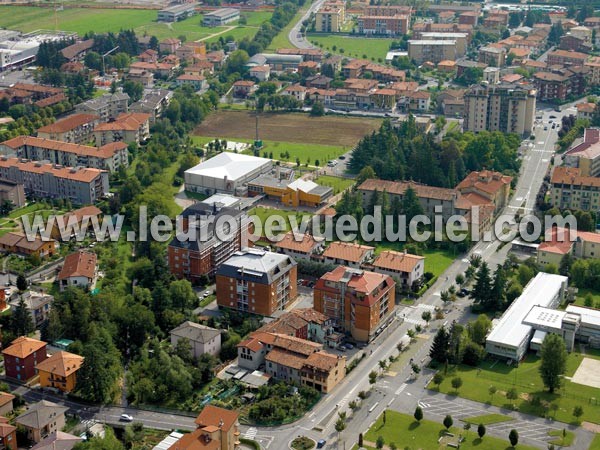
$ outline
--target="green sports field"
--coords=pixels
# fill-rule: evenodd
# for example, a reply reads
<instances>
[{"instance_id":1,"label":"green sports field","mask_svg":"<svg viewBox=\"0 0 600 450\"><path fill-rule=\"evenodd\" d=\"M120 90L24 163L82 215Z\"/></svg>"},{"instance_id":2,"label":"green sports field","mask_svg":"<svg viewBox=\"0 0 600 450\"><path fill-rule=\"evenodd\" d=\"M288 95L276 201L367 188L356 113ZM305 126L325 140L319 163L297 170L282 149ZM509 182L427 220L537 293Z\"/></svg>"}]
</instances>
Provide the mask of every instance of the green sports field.
<instances>
[{"instance_id":1,"label":"green sports field","mask_svg":"<svg viewBox=\"0 0 600 450\"><path fill-rule=\"evenodd\" d=\"M379 62L383 62L387 53L389 50L392 39L378 38L369 38L349 36L321 35L310 35L306 38L312 43L322 48L323 50L349 57L370 59Z\"/></svg>"}]
</instances>

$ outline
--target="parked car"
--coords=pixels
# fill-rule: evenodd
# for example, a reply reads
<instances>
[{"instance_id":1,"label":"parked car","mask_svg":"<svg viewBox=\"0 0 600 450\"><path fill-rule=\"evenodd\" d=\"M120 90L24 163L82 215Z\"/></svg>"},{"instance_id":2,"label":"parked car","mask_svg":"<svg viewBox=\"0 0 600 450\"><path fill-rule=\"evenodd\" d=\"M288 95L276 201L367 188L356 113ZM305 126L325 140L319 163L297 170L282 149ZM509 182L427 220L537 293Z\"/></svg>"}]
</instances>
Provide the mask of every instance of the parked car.
<instances>
[{"instance_id":1,"label":"parked car","mask_svg":"<svg viewBox=\"0 0 600 450\"><path fill-rule=\"evenodd\" d=\"M343 352L346 351L346 348L344 344L340 344L338 347L338 350Z\"/></svg>"},{"instance_id":2,"label":"parked car","mask_svg":"<svg viewBox=\"0 0 600 450\"><path fill-rule=\"evenodd\" d=\"M326 444L326 440L324 439L320 439L317 443L317 444L316 448L318 449L323 448Z\"/></svg>"},{"instance_id":3,"label":"parked car","mask_svg":"<svg viewBox=\"0 0 600 450\"><path fill-rule=\"evenodd\" d=\"M211 292L209 291L205 291L203 295L205 298L211 295Z\"/></svg>"},{"instance_id":4,"label":"parked car","mask_svg":"<svg viewBox=\"0 0 600 450\"><path fill-rule=\"evenodd\" d=\"M345 346L346 349L350 350L354 349L354 345L350 344L351 343L346 343Z\"/></svg>"},{"instance_id":5,"label":"parked car","mask_svg":"<svg viewBox=\"0 0 600 450\"><path fill-rule=\"evenodd\" d=\"M121 414L120 419L120 421L131 422L133 421L133 417L131 415L125 414Z\"/></svg>"},{"instance_id":6,"label":"parked car","mask_svg":"<svg viewBox=\"0 0 600 450\"><path fill-rule=\"evenodd\" d=\"M457 295L460 297L465 297L469 295L470 293L469 289L463 288L461 289L460 289Z\"/></svg>"}]
</instances>

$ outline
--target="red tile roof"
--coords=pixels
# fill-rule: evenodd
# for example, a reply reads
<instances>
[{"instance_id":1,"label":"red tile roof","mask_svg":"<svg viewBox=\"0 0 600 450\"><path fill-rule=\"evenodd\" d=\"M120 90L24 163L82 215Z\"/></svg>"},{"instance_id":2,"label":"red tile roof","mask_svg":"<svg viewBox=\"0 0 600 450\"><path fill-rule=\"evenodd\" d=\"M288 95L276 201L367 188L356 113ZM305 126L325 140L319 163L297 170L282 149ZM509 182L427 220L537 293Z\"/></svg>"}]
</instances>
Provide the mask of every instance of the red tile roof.
<instances>
[{"instance_id":1,"label":"red tile roof","mask_svg":"<svg viewBox=\"0 0 600 450\"><path fill-rule=\"evenodd\" d=\"M73 130L78 127L89 123L95 121L99 120L99 116L91 114L79 113L81 114L74 114L58 121L52 124L42 127L38 129L38 133L60 133Z\"/></svg>"},{"instance_id":2,"label":"red tile roof","mask_svg":"<svg viewBox=\"0 0 600 450\"><path fill-rule=\"evenodd\" d=\"M12 341L10 346L4 349L2 352L5 355L21 358L25 358L35 352L40 350L46 346L46 342L41 341L24 336L22 336Z\"/></svg>"},{"instance_id":3,"label":"red tile roof","mask_svg":"<svg viewBox=\"0 0 600 450\"><path fill-rule=\"evenodd\" d=\"M41 371L51 373L51 374L63 377L67 377L76 372L80 369L83 363L84 359L83 357L75 354L64 351L59 351L41 362L37 363L36 368Z\"/></svg>"},{"instance_id":4,"label":"red tile roof","mask_svg":"<svg viewBox=\"0 0 600 450\"><path fill-rule=\"evenodd\" d=\"M194 422L200 427L215 426L220 428L227 432L231 429L233 425L237 423L239 414L235 411L229 410L211 405L206 405Z\"/></svg>"},{"instance_id":5,"label":"red tile roof","mask_svg":"<svg viewBox=\"0 0 600 450\"><path fill-rule=\"evenodd\" d=\"M353 262L359 262L363 261L367 253L373 251L375 247L366 246L354 243L334 241L327 248L324 252L323 255L328 258L337 259Z\"/></svg>"},{"instance_id":6,"label":"red tile roof","mask_svg":"<svg viewBox=\"0 0 600 450\"><path fill-rule=\"evenodd\" d=\"M58 280L63 280L72 277L84 277L89 279L93 279L95 275L97 262L97 257L95 253L81 251L79 252L71 253L66 257L61 271L58 276Z\"/></svg>"},{"instance_id":7,"label":"red tile roof","mask_svg":"<svg viewBox=\"0 0 600 450\"><path fill-rule=\"evenodd\" d=\"M373 263L374 267L399 271L407 273L412 273L418 263L426 258L425 257L406 253L394 251L382 251L379 256L378 255Z\"/></svg>"}]
</instances>

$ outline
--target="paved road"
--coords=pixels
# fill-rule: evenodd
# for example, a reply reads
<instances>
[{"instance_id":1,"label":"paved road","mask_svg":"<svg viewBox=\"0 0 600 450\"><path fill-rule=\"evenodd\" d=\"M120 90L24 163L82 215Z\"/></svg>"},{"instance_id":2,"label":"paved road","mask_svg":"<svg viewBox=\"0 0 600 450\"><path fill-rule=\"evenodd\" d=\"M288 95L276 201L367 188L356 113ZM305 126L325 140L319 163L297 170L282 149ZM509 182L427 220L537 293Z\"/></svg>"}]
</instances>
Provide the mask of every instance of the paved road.
<instances>
[{"instance_id":1,"label":"paved road","mask_svg":"<svg viewBox=\"0 0 600 450\"><path fill-rule=\"evenodd\" d=\"M294 47L302 49L308 49L315 48L311 43L306 40L304 36L301 32L302 22L309 18L312 13L317 11L321 6L325 0L316 0L310 7L302 17L296 22L288 34L288 38L290 42Z\"/></svg>"}]
</instances>

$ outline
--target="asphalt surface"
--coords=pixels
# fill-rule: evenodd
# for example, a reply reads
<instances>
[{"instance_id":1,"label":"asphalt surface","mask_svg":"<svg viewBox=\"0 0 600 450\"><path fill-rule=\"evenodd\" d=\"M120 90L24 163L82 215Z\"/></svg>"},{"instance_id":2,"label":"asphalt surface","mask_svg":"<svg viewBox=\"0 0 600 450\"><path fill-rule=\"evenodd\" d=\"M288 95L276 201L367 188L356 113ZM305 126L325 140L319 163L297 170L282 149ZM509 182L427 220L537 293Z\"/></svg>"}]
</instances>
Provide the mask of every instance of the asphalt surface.
<instances>
[{"instance_id":1,"label":"asphalt surface","mask_svg":"<svg viewBox=\"0 0 600 450\"><path fill-rule=\"evenodd\" d=\"M290 42L294 47L302 49L310 49L315 48L311 43L307 41L301 31L302 22L309 18L311 14L317 11L321 6L325 0L316 0L310 7L306 12L294 25L288 34L288 38Z\"/></svg>"}]
</instances>

